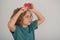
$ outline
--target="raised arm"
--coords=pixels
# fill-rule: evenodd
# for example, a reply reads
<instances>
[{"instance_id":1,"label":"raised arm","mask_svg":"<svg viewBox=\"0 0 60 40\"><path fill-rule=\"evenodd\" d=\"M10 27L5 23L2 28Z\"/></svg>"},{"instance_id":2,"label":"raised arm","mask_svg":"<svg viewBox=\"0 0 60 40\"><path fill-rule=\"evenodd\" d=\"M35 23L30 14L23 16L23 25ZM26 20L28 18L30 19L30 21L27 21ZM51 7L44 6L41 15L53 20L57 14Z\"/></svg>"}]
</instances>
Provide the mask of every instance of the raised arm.
<instances>
[{"instance_id":1,"label":"raised arm","mask_svg":"<svg viewBox=\"0 0 60 40\"><path fill-rule=\"evenodd\" d=\"M8 27L13 33L15 30L15 24L19 16L19 15L25 11L27 10L22 11L24 10L20 9L9 21L8 23ZM25 8L24 7L24 9L25 9Z\"/></svg>"},{"instance_id":2,"label":"raised arm","mask_svg":"<svg viewBox=\"0 0 60 40\"><path fill-rule=\"evenodd\" d=\"M38 25L39 25L44 22L45 18L44 17L41 13L42 12L40 12L35 8L32 9L32 10L37 17L38 19Z\"/></svg>"}]
</instances>

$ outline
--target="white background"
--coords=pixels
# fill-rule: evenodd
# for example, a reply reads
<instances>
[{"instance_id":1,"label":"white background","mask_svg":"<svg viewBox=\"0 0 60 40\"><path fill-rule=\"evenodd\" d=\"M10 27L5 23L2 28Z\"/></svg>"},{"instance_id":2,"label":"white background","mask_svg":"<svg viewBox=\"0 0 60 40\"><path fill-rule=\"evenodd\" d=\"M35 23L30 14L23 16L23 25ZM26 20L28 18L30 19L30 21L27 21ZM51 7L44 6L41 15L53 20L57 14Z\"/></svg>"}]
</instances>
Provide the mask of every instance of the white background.
<instances>
[{"instance_id":1,"label":"white background","mask_svg":"<svg viewBox=\"0 0 60 40\"><path fill-rule=\"evenodd\" d=\"M39 10L45 18L45 22L40 25L39 26L37 30L35 30L35 39L38 40L60 40L60 0L0 0L0 40L13 40L13 39L12 35L9 30L7 24L9 20L11 15L12 15L14 9L18 8L19 7L24 6L22 5L26 2L32 2L30 3L34 4L35 8ZM34 16L34 19L36 19L36 16Z\"/></svg>"}]
</instances>

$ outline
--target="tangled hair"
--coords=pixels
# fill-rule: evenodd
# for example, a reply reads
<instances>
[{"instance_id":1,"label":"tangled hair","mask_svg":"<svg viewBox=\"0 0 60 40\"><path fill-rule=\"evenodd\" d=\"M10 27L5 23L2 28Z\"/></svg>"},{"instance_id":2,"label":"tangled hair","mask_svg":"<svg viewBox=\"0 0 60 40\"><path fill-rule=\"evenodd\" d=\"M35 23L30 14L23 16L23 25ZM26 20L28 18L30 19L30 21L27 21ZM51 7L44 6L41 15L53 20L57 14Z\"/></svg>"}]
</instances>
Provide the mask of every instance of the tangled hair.
<instances>
[{"instance_id":1,"label":"tangled hair","mask_svg":"<svg viewBox=\"0 0 60 40\"><path fill-rule=\"evenodd\" d=\"M21 13L17 19L16 23L14 24L17 25L22 26L23 22L23 19L22 19L24 15L25 15L28 10L23 13ZM14 10L13 13L13 14L10 19L12 19L12 17L22 8L18 8Z\"/></svg>"}]
</instances>

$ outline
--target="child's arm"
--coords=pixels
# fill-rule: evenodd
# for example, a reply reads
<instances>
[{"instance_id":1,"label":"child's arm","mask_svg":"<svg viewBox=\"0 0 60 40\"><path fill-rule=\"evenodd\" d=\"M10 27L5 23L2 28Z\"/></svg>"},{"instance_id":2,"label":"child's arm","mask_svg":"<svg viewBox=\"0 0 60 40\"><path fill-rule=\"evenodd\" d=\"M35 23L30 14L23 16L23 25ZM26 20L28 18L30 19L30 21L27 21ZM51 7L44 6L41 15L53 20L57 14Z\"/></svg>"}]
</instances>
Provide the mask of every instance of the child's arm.
<instances>
[{"instance_id":1,"label":"child's arm","mask_svg":"<svg viewBox=\"0 0 60 40\"><path fill-rule=\"evenodd\" d=\"M22 12L26 11L25 9L24 11L20 9L9 21L8 23L8 27L12 33L13 32L14 32L16 28L15 29L15 24L19 16Z\"/></svg>"},{"instance_id":2,"label":"child's arm","mask_svg":"<svg viewBox=\"0 0 60 40\"><path fill-rule=\"evenodd\" d=\"M38 19L38 25L39 25L44 22L45 18L42 16L41 11L40 13L37 9L33 8L32 10L37 17Z\"/></svg>"}]
</instances>

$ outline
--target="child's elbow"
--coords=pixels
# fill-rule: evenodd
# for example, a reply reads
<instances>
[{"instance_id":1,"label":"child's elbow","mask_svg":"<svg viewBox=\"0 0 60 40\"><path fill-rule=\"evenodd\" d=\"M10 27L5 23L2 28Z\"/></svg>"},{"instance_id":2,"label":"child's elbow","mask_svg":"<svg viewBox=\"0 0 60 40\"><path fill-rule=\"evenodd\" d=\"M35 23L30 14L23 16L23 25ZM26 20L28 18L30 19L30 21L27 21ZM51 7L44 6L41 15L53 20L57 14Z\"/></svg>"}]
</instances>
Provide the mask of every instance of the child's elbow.
<instances>
[{"instance_id":1,"label":"child's elbow","mask_svg":"<svg viewBox=\"0 0 60 40\"><path fill-rule=\"evenodd\" d=\"M45 18L43 18L42 20L44 23L45 19Z\"/></svg>"},{"instance_id":2,"label":"child's elbow","mask_svg":"<svg viewBox=\"0 0 60 40\"><path fill-rule=\"evenodd\" d=\"M45 20L45 18L38 20L38 25L42 24Z\"/></svg>"},{"instance_id":3,"label":"child's elbow","mask_svg":"<svg viewBox=\"0 0 60 40\"><path fill-rule=\"evenodd\" d=\"M45 20L45 18L42 18L40 21L42 24Z\"/></svg>"},{"instance_id":4,"label":"child's elbow","mask_svg":"<svg viewBox=\"0 0 60 40\"><path fill-rule=\"evenodd\" d=\"M45 20L45 19L44 17L42 20L42 24Z\"/></svg>"}]
</instances>

